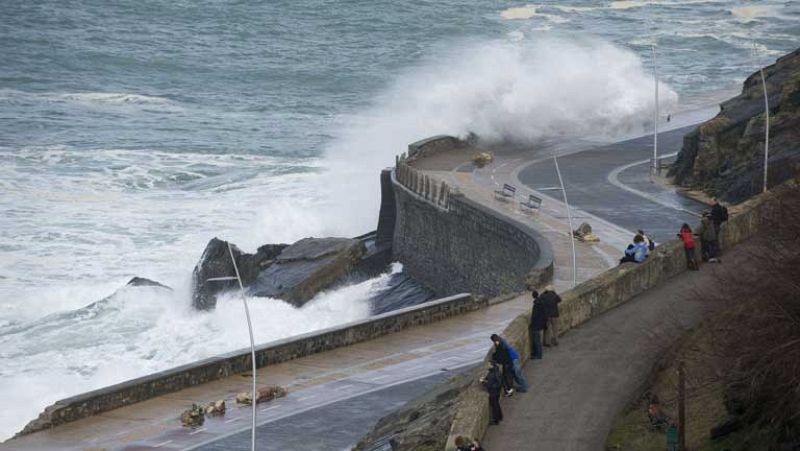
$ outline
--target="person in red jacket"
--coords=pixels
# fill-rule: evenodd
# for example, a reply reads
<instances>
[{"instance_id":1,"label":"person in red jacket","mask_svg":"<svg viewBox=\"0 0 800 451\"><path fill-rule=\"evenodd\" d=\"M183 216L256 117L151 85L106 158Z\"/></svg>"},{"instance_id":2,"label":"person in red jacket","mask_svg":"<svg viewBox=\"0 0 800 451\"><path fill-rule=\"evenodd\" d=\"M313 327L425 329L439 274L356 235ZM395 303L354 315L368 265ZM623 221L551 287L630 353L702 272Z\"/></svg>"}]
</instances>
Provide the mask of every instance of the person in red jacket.
<instances>
[{"instance_id":1,"label":"person in red jacket","mask_svg":"<svg viewBox=\"0 0 800 451\"><path fill-rule=\"evenodd\" d=\"M684 223L681 228L677 236L683 241L687 264L687 268L691 270L699 270L695 256L695 244L690 226L686 223Z\"/></svg>"}]
</instances>

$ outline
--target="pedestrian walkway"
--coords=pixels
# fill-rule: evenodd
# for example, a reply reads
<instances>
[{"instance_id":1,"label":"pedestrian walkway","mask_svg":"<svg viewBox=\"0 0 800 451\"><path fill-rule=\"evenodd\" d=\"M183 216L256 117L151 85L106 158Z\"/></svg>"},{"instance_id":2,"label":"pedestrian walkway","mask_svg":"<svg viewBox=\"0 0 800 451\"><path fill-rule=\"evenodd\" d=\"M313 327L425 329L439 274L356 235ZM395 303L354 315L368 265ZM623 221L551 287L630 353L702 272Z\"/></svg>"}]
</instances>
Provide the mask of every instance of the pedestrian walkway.
<instances>
[{"instance_id":1,"label":"pedestrian walkway","mask_svg":"<svg viewBox=\"0 0 800 451\"><path fill-rule=\"evenodd\" d=\"M444 378L479 362L486 356L491 332L502 331L510 320L529 308L529 298L523 297L492 305L485 309L427 325L411 328L373 340L261 368L258 372L258 386L279 385L289 389L289 396L259 406L259 450L304 449L300 444L320 444L319 449L343 449L350 446L371 429L377 419L428 389ZM90 449L184 449L196 447L203 449L249 449L251 409L234 404L235 394L252 389L248 374L238 374L229 377L86 418L0 444L0 450L37 449L81 450ZM179 414L193 403L206 403L225 398L229 410L224 417L209 417L201 429L181 428Z\"/></svg>"},{"instance_id":2,"label":"pedestrian walkway","mask_svg":"<svg viewBox=\"0 0 800 451\"><path fill-rule=\"evenodd\" d=\"M686 272L565 334L557 347L545 348L543 360L528 361L523 370L531 386L528 392L503 399L504 421L498 426L490 426L483 441L487 450L589 451L604 451L605 441L614 419L631 399L642 389L653 366L674 341L702 320L714 306L695 300L698 292L712 292L719 287L718 273L728 268L743 268L748 264L748 244L742 244L725 255L725 265L704 265L699 272Z\"/></svg>"}]
</instances>

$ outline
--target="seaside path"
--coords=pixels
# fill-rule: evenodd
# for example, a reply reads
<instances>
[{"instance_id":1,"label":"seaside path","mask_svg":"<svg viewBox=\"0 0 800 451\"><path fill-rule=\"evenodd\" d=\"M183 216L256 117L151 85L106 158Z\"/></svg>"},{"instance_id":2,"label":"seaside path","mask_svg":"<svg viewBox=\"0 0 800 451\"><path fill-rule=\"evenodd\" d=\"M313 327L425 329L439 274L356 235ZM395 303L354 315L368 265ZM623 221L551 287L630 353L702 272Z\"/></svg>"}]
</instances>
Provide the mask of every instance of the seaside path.
<instances>
[{"instance_id":1,"label":"seaside path","mask_svg":"<svg viewBox=\"0 0 800 451\"><path fill-rule=\"evenodd\" d=\"M728 267L740 267L747 264L748 245L744 243L726 253L724 265L704 265L699 272L686 272L569 332L561 338L559 346L546 348L543 360L529 360L523 370L530 384L530 391L501 400L505 420L497 426L490 426L483 441L488 450L600 451L605 449L606 438L615 418L630 401L641 392L653 366L668 348L682 335L702 320L714 306L696 300L698 293L719 289L718 273Z\"/></svg>"}]
</instances>

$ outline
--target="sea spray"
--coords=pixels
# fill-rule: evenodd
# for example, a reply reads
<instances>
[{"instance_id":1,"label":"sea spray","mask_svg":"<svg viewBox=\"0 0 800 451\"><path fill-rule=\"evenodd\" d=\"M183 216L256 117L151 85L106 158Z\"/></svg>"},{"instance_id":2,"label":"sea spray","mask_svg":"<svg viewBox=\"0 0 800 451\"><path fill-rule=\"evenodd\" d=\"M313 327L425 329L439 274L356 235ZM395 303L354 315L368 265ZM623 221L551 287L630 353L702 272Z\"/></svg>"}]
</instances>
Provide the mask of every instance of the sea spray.
<instances>
[{"instance_id":1,"label":"sea spray","mask_svg":"<svg viewBox=\"0 0 800 451\"><path fill-rule=\"evenodd\" d=\"M240 297L236 291L219 295L217 308L209 312L194 311L187 305L185 287L172 291L160 288L126 286L107 298L75 310L54 313L35 320L0 325L0 360L5 362L0 371L0 383L4 388L5 401L15 408L0 411L0 440L10 437L48 405L60 399L222 353L246 348L249 344L248 333ZM402 270L401 265L393 265L391 271L373 279L323 292L300 309L274 298L248 298L256 343L263 343L366 318L371 314L370 297L386 288L391 277Z\"/></svg>"},{"instance_id":2,"label":"sea spray","mask_svg":"<svg viewBox=\"0 0 800 451\"><path fill-rule=\"evenodd\" d=\"M393 164L394 156L404 151L409 143L437 134L449 134L463 137L472 132L489 141L510 141L533 144L544 138L589 136L611 138L645 130L652 115L654 102L652 73L633 52L598 39L539 38L532 41L457 42L444 46L421 63L404 71L393 84L377 97L370 108L350 118L344 126L333 132L334 140L326 149L323 173L315 183L313 199L266 199L258 232L264 240L278 236L290 241L307 235L311 229L321 228L335 235L352 236L374 229L380 202L378 180L379 170ZM660 106L666 111L673 109L678 96L668 85L660 83Z\"/></svg>"}]
</instances>

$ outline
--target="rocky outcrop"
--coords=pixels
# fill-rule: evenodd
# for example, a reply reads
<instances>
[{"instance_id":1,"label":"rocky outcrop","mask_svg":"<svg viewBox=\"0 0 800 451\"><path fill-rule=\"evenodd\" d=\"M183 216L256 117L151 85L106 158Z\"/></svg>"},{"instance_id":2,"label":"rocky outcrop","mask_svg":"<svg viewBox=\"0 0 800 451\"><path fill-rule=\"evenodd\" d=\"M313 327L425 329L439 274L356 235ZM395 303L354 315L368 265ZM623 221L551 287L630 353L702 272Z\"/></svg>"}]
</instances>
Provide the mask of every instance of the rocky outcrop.
<instances>
[{"instance_id":1,"label":"rocky outcrop","mask_svg":"<svg viewBox=\"0 0 800 451\"><path fill-rule=\"evenodd\" d=\"M228 247L228 243L215 237L207 245L199 261L195 266L192 277L193 295L192 303L195 308L201 310L210 310L216 305L216 294L229 289L236 288L238 284L235 280L227 281L209 281L209 279L235 276L235 271ZM255 254L245 254L235 245L231 244L231 248L243 285L248 286L255 281L261 269L273 263L275 257L283 251L289 245L283 244L271 244L260 247Z\"/></svg>"},{"instance_id":2,"label":"rocky outcrop","mask_svg":"<svg viewBox=\"0 0 800 451\"><path fill-rule=\"evenodd\" d=\"M125 286L146 286L164 288L172 291L172 288L171 288L156 281L151 280L146 278L142 278L137 276L132 278Z\"/></svg>"},{"instance_id":3,"label":"rocky outcrop","mask_svg":"<svg viewBox=\"0 0 800 451\"><path fill-rule=\"evenodd\" d=\"M721 104L721 111L716 117L703 124L684 138L684 145L669 173L678 185L701 190L726 201L737 203L759 192L763 184L763 162L765 123L763 89L760 73L756 72L747 77L741 94ZM800 173L800 49L778 59L776 64L764 68L770 108L770 128L768 185L774 186Z\"/></svg>"},{"instance_id":4,"label":"rocky outcrop","mask_svg":"<svg viewBox=\"0 0 800 451\"><path fill-rule=\"evenodd\" d=\"M242 281L249 295L282 299L297 306L301 306L319 292L334 283L349 272L367 251L361 240L342 238L305 238L291 245L279 244L261 246L255 254L245 254L233 244L231 248ZM215 306L217 293L238 287L236 280L208 280L216 278L236 276L227 242L214 237L208 244L193 273L193 306L201 310L209 310Z\"/></svg>"},{"instance_id":5,"label":"rocky outcrop","mask_svg":"<svg viewBox=\"0 0 800 451\"><path fill-rule=\"evenodd\" d=\"M305 238L284 249L275 259L274 263L261 271L248 292L255 296L279 298L300 307L322 290L330 286L351 270L365 253L366 249L362 241L356 239L338 238Z\"/></svg>"},{"instance_id":6,"label":"rocky outcrop","mask_svg":"<svg viewBox=\"0 0 800 451\"><path fill-rule=\"evenodd\" d=\"M459 397L474 380L476 372L467 371L442 383L421 397L411 401L399 409L380 419L371 432L360 440L352 450L361 451L377 449L388 449L399 451L441 450L445 448Z\"/></svg>"}]
</instances>

